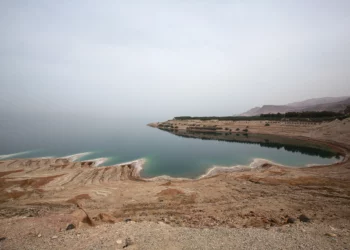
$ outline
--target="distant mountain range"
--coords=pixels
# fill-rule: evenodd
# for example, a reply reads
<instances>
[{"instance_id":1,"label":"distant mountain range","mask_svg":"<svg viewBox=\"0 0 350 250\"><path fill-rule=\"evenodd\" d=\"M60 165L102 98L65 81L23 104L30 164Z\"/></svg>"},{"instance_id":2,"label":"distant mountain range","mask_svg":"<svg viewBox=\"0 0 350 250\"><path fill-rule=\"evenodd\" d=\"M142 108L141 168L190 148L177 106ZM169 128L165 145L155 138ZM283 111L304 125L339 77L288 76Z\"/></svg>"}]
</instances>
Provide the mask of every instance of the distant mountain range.
<instances>
[{"instance_id":1,"label":"distant mountain range","mask_svg":"<svg viewBox=\"0 0 350 250\"><path fill-rule=\"evenodd\" d=\"M343 97L328 97L309 99L304 101L291 103L286 105L265 105L261 107L256 107L249 110L241 114L241 116L257 116L261 114L276 113L296 112L311 111L328 111L339 112L345 110L346 106L350 105L350 96L345 96Z\"/></svg>"}]
</instances>

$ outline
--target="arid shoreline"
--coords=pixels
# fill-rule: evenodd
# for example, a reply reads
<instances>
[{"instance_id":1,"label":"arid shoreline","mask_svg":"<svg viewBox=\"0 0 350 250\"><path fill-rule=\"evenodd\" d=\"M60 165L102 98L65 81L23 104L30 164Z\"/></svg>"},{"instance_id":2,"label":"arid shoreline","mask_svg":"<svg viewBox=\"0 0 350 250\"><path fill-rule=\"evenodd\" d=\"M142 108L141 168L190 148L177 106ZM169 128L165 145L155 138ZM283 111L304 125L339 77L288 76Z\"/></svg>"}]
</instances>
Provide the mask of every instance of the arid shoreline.
<instances>
[{"instance_id":1,"label":"arid shoreline","mask_svg":"<svg viewBox=\"0 0 350 250\"><path fill-rule=\"evenodd\" d=\"M291 234L298 235L298 229L302 226L312 239L316 239L323 244L333 244L333 248L341 249L343 244L349 244L350 226L350 163L349 159L350 145L350 119L342 122L320 124L315 127L285 127L278 125L267 128L258 124L241 124L241 128L249 127L249 133L274 134L324 143L345 155L343 161L329 166L317 166L302 168L288 168L269 162L251 171L241 171L220 173L193 180L160 178L144 179L140 175L140 165L142 161L125 163L117 166L101 167L96 168L91 161L73 162L68 159L22 159L0 160L0 236L7 239L0 243L7 249L15 249L26 243L29 249L59 249L60 245L54 236L64 239L65 244L72 242L79 242L79 238L70 239L71 232L65 230L69 224L74 225L76 232L81 232L93 241L95 232L110 228L110 223L119 225L131 222L142 223L153 223L153 229L166 224L172 227L187 228L196 235L198 231L191 231L194 228L209 228L233 230L249 230L259 228L268 230L270 237L281 231L292 228ZM304 214L311 222L303 223L297 218ZM134 245L142 244L139 238L134 238ZM327 236L328 232L337 236ZM240 126L235 123L232 128ZM331 239L339 239L334 243Z\"/></svg>"},{"instance_id":2,"label":"arid shoreline","mask_svg":"<svg viewBox=\"0 0 350 250\"><path fill-rule=\"evenodd\" d=\"M186 131L191 125L202 126L213 126L222 127L218 131L218 133L226 133L227 129L231 130L235 127L241 127L242 121L236 122L229 122L214 120L205 121L191 120L171 120L161 123L160 122L147 124L148 126L161 129L177 135L179 131ZM343 142L347 142L346 140L334 141L321 137L319 138L311 137L306 133L286 134L276 130L275 135L279 135L285 138L289 138L324 145L337 152L343 157L343 159L333 164L323 165L314 165L309 167L315 168L320 167L330 167L349 163L350 149L350 145ZM240 169L235 169L236 166L214 166L212 168L208 169L206 173L198 177L197 179L204 178L221 173L221 172L225 173L233 171L248 171L252 170L248 168L252 163L246 166L237 166ZM251 129L255 125L253 128L254 133L258 133L264 135L271 135L271 132L267 130L263 124L269 123L272 121L243 121L243 128L245 127ZM260 159L260 163L254 166L259 168L265 164L270 164L281 167L288 167L281 164L274 163L266 159ZM324 123L317 123L309 125L308 129L311 130L316 129L323 126L327 126L332 123L326 122ZM164 123L173 125L168 130L160 127ZM231 133L242 133L242 128L238 131L233 130ZM194 130L200 132L212 132L209 130ZM344 122L348 123L348 128L349 126L350 120L348 119ZM200 135L192 138L202 138ZM206 138L210 138L210 135L205 135ZM215 169L214 173L210 174L214 168ZM227 127L224 131L223 127ZM219 169L222 168L222 171Z\"/></svg>"}]
</instances>

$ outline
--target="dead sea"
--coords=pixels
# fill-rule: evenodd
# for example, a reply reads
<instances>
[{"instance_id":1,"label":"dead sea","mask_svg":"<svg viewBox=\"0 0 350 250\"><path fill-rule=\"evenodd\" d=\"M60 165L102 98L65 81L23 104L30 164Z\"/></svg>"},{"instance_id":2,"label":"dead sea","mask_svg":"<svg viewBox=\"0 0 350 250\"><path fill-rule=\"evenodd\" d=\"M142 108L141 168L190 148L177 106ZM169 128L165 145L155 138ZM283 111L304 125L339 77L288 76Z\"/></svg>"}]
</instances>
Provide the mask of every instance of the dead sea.
<instances>
[{"instance_id":1,"label":"dead sea","mask_svg":"<svg viewBox=\"0 0 350 250\"><path fill-rule=\"evenodd\" d=\"M0 159L54 157L69 158L74 161L98 161L97 166L110 166L139 159L146 159L140 176L150 178L161 176L168 176L180 178L198 178L215 166L248 166L256 159L264 159L283 165L302 167L312 164L332 164L342 159L339 155L325 147L320 147L313 143L305 143L300 140L291 140L282 136L251 134L244 135L235 133L228 135L221 133L214 135L189 135L182 132L171 133L146 126L148 120L142 119L132 119L116 121L110 119L100 120L92 124L87 122L88 118L82 117L63 120L41 119L41 124L34 119L21 123L17 122L15 127L10 124L5 124L0 132ZM52 129L47 129L49 124Z\"/></svg>"}]
</instances>

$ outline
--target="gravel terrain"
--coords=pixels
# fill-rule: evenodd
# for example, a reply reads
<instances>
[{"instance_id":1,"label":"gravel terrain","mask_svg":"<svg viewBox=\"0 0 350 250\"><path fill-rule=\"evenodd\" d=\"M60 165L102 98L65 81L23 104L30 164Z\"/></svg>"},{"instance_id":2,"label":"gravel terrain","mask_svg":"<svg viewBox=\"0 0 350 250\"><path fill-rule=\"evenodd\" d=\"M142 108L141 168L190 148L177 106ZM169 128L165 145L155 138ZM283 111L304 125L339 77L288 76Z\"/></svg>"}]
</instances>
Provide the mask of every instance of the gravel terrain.
<instances>
[{"instance_id":1,"label":"gravel terrain","mask_svg":"<svg viewBox=\"0 0 350 250\"><path fill-rule=\"evenodd\" d=\"M60 232L53 235L45 235L38 229L39 233L23 236L23 232L14 232L5 240L0 243L0 249L96 249L211 249L325 249L350 249L350 230L345 228L336 228L322 224L296 222L295 224L266 229L251 228L239 229L220 228L208 229L197 229L182 227L172 227L163 223L142 222L138 223L132 221L127 223L123 222L112 224L108 224L86 229L76 229Z\"/></svg>"}]
</instances>

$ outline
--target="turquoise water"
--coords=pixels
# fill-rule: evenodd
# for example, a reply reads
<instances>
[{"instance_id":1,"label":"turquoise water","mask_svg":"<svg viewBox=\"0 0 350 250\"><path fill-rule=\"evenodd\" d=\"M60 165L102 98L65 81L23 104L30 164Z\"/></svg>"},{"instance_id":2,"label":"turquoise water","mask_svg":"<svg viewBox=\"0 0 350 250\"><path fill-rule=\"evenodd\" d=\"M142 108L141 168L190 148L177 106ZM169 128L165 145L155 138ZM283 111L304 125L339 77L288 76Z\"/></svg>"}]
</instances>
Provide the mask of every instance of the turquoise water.
<instances>
[{"instance_id":1,"label":"turquoise water","mask_svg":"<svg viewBox=\"0 0 350 250\"><path fill-rule=\"evenodd\" d=\"M282 164L293 166L304 166L308 164L330 164L339 160L339 156L320 149L313 149L300 143L293 141L296 146L292 147L289 140L285 146L281 140L275 137L269 139L264 138L263 143L258 143L246 141L239 141L238 136L235 141L205 140L185 137L146 126L146 124L155 120L139 119L119 120L115 119L97 120L92 117L86 117L38 119L29 117L18 119L2 119L0 130L0 156L22 152L20 154L6 157L15 158L44 157L48 156L59 157L86 152L91 152L79 160L85 160L105 157L109 159L102 165L111 165L146 157L147 161L142 176L151 177L161 175L169 175L175 177L196 177L204 173L213 165L219 165L230 166L240 164L248 164L255 158L264 158ZM254 142L254 135L249 136Z\"/></svg>"}]
</instances>

